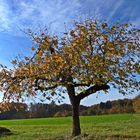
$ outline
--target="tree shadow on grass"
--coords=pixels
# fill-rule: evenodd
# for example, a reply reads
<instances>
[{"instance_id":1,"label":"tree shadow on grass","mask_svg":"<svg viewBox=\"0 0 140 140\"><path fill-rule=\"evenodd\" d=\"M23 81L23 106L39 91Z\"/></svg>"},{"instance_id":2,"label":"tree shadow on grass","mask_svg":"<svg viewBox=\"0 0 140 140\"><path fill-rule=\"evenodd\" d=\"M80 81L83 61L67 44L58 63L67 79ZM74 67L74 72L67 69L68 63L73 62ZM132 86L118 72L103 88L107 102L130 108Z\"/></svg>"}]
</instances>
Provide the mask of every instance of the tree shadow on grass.
<instances>
[{"instance_id":1,"label":"tree shadow on grass","mask_svg":"<svg viewBox=\"0 0 140 140\"><path fill-rule=\"evenodd\" d=\"M9 130L9 129L4 127L0 127L0 137L10 135L14 134L11 132L11 130Z\"/></svg>"}]
</instances>

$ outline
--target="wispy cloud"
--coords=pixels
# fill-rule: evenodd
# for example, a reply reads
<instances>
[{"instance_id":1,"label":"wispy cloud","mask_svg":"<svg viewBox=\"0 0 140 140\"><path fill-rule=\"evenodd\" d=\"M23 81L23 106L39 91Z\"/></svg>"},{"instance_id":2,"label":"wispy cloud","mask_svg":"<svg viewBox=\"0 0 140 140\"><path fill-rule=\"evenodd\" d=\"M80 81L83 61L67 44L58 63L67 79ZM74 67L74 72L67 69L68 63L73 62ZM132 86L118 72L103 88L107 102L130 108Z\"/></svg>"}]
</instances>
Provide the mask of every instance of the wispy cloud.
<instances>
[{"instance_id":1,"label":"wispy cloud","mask_svg":"<svg viewBox=\"0 0 140 140\"><path fill-rule=\"evenodd\" d=\"M107 19L107 22L109 22L118 10L122 4L123 2L123 0L117 0L114 6L113 5L115 3L109 4L111 3L108 3L110 7L112 6L112 10L111 10L109 15Z\"/></svg>"},{"instance_id":2,"label":"wispy cloud","mask_svg":"<svg viewBox=\"0 0 140 140\"><path fill-rule=\"evenodd\" d=\"M1 30L15 30L16 27L25 28L23 27L28 28L26 27L32 28L38 26L39 24L42 25L48 25L51 23L55 23L57 26L57 28L61 28L63 23L70 21L72 17L76 15L81 5L79 1L79 0L66 1L62 0L55 0L51 1L41 0L42 1L34 0L28 1L24 0L20 1L22 0L16 1L18 0L10 0L13 2L8 2L3 0L1 1L0 2L0 16Z\"/></svg>"},{"instance_id":3,"label":"wispy cloud","mask_svg":"<svg viewBox=\"0 0 140 140\"><path fill-rule=\"evenodd\" d=\"M134 1L128 0L130 1L120 0L117 1L115 0L84 0L35 0L0 0L0 32L3 31L12 33L20 29L17 28L19 27L22 29L32 28L30 29L36 28L40 25L42 26L47 25L47 26L51 25L49 28L54 31L60 31L62 30L64 26L64 22L68 23L75 19L86 16L92 16L93 18L104 19L105 19L110 22L116 15L116 13L119 13L118 18L125 18L130 16L130 13L127 12L127 9L140 9ZM133 16L136 15L137 10L136 10L131 13L131 17L135 17ZM138 21L138 19L133 19L134 22L134 20ZM121 9L122 13L120 15L120 11ZM127 4L127 8L125 5L123 4Z\"/></svg>"},{"instance_id":4,"label":"wispy cloud","mask_svg":"<svg viewBox=\"0 0 140 140\"><path fill-rule=\"evenodd\" d=\"M3 1L5 0L1 0L0 3L0 31L10 30L8 29L10 29L9 26L9 16L8 5Z\"/></svg>"}]
</instances>

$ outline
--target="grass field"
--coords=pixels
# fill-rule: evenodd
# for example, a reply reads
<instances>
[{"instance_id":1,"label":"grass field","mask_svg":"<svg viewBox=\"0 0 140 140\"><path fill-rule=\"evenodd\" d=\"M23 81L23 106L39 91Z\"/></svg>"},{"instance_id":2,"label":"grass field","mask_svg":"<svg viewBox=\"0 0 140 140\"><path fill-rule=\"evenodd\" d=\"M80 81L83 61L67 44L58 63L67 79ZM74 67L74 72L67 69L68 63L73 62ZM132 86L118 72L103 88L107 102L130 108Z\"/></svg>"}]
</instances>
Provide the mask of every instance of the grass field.
<instances>
[{"instance_id":1,"label":"grass field","mask_svg":"<svg viewBox=\"0 0 140 140\"><path fill-rule=\"evenodd\" d=\"M112 115L92 116L88 116L80 117L81 125L83 136L82 140L95 140L93 139L102 140L110 140L114 139L115 140L119 139L123 140L127 140L131 139L136 140L140 140L140 114L119 114L117 115ZM56 139L63 140L72 139L70 138L71 132L71 117L68 117L64 118L50 118L34 119L6 120L1 120L0 122L0 126L3 127L9 128L12 132L14 134L6 136L2 136L1 135L0 140L49 140Z\"/></svg>"}]
</instances>

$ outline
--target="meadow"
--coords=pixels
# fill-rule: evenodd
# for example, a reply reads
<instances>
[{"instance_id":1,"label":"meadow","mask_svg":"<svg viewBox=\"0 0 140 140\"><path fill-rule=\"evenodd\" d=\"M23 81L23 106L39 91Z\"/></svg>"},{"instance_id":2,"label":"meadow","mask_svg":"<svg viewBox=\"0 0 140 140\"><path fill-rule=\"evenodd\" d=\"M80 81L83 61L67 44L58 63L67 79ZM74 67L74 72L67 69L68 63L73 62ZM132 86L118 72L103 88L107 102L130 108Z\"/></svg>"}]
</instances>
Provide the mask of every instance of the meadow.
<instances>
[{"instance_id":1,"label":"meadow","mask_svg":"<svg viewBox=\"0 0 140 140\"><path fill-rule=\"evenodd\" d=\"M90 116L82 116L80 117L82 132L82 136L81 140L113 140L139 140L140 138L140 114L118 114L114 115L110 115ZM7 120L0 120L0 127L4 127L8 128L12 131L11 135L4 136L0 136L0 140L68 140L73 139L70 137L71 135L72 122L71 117L67 117L63 118L49 118L31 119L27 119ZM75 139L79 140L80 138Z\"/></svg>"}]
</instances>

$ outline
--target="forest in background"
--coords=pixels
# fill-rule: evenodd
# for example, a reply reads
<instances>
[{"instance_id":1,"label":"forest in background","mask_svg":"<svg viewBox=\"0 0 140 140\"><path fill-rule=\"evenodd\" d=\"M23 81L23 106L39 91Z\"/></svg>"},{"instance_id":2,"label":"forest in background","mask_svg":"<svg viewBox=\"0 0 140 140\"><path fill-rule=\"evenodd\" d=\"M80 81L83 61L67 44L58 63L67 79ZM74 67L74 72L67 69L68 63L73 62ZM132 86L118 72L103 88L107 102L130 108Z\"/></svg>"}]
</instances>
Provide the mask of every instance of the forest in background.
<instances>
[{"instance_id":1,"label":"forest in background","mask_svg":"<svg viewBox=\"0 0 140 140\"><path fill-rule=\"evenodd\" d=\"M71 116L72 114L72 110L71 105L67 104L56 105L55 102L53 102L49 104L40 103L27 105L28 104L22 103L16 103L12 102L10 105L9 110L5 111L1 108L0 109L0 120L13 119L17 119L36 118L57 117L64 117ZM80 105L80 116L102 115L105 114L111 114L130 113L140 113L140 95L139 95L133 99L121 99L112 101L102 102L100 104L96 104L91 106L88 106Z\"/></svg>"}]
</instances>

